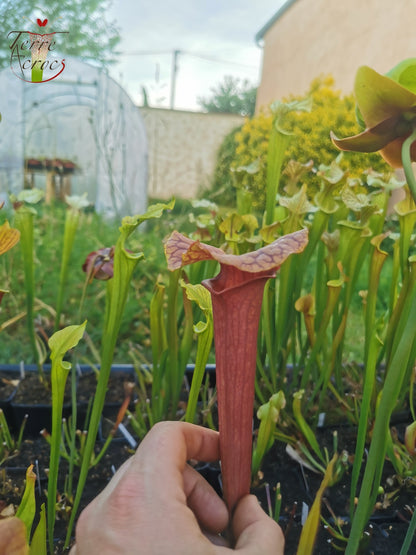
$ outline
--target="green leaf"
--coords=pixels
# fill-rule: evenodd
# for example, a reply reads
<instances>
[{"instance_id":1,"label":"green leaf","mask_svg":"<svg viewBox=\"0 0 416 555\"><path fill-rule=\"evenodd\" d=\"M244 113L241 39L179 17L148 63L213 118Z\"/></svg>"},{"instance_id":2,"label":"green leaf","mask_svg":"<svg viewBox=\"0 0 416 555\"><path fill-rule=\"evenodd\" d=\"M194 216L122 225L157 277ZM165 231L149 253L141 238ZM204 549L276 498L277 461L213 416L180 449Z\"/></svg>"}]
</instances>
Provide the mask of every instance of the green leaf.
<instances>
[{"instance_id":1,"label":"green leaf","mask_svg":"<svg viewBox=\"0 0 416 555\"><path fill-rule=\"evenodd\" d=\"M35 530L30 546L29 555L47 555L46 532L46 519L45 506L46 505L42 504L40 514L40 519L38 524Z\"/></svg>"},{"instance_id":2,"label":"green leaf","mask_svg":"<svg viewBox=\"0 0 416 555\"><path fill-rule=\"evenodd\" d=\"M412 214L416 214L416 203L412 196L409 194L409 190L406 190L406 197L394 205L394 209L396 213L400 216L406 216Z\"/></svg>"},{"instance_id":3,"label":"green leaf","mask_svg":"<svg viewBox=\"0 0 416 555\"><path fill-rule=\"evenodd\" d=\"M80 474L72 512L67 532L66 545L69 542L77 511L89 470L89 466L95 443L104 404L108 381L114 356L114 351L122 320L124 310L127 300L132 275L139 260L145 257L143 253L129 253L124 246L128 238L141 222L149 219L161 217L164 210L171 210L174 206L174 200L168 203L160 203L150 206L145 214L132 217L127 217L122 220L119 237L116 244L114 254L114 275L112 280L107 281L107 298L101 356L101 368L93 405L91 412L90 422Z\"/></svg>"},{"instance_id":4,"label":"green leaf","mask_svg":"<svg viewBox=\"0 0 416 555\"><path fill-rule=\"evenodd\" d=\"M210 292L206 289L203 285L199 284L194 285L185 283L183 280L180 280L180 284L185 290L187 296L189 300L196 302L201 309L206 314L212 314L212 304Z\"/></svg>"},{"instance_id":5,"label":"green leaf","mask_svg":"<svg viewBox=\"0 0 416 555\"><path fill-rule=\"evenodd\" d=\"M398 116L404 112L416 107L416 94L415 94L389 77L384 76L367 66L362 66L357 71L354 88L357 103L367 127L373 127L389 118Z\"/></svg>"},{"instance_id":6,"label":"green leaf","mask_svg":"<svg viewBox=\"0 0 416 555\"><path fill-rule=\"evenodd\" d=\"M138 253L133 253L126 250L125 245L127 239L140 224L145 221L150 219L159 218L162 216L164 210L172 210L176 201L173 199L168 203L157 203L148 207L148 209L146 213L139 215L131 216L127 216L122 219L121 227L119 229L120 233L120 237L119 239L124 256L131 260L135 260L136 262L144 258L144 254L140 252Z\"/></svg>"},{"instance_id":7,"label":"green leaf","mask_svg":"<svg viewBox=\"0 0 416 555\"><path fill-rule=\"evenodd\" d=\"M262 227L259 232L262 239L266 244L272 243L274 241L279 237L279 232L281 228L281 221L275 221L275 222L269 225L265 226Z\"/></svg>"},{"instance_id":8,"label":"green leaf","mask_svg":"<svg viewBox=\"0 0 416 555\"><path fill-rule=\"evenodd\" d=\"M86 207L90 204L87 198L87 193L82 194L84 195L78 195L66 196L66 201L69 206L74 209L79 210Z\"/></svg>"},{"instance_id":9,"label":"green leaf","mask_svg":"<svg viewBox=\"0 0 416 555\"><path fill-rule=\"evenodd\" d=\"M239 238L240 238L239 234L244 224L242 216L234 212L227 215L225 219L223 220L219 226L219 230L224 234L226 241L231 242L238 242Z\"/></svg>"},{"instance_id":10,"label":"green leaf","mask_svg":"<svg viewBox=\"0 0 416 555\"><path fill-rule=\"evenodd\" d=\"M250 175L253 175L259 172L260 168L260 161L258 158L248 165L245 165L239 166L236 168L232 168L232 171L239 172L244 172Z\"/></svg>"},{"instance_id":11,"label":"green leaf","mask_svg":"<svg viewBox=\"0 0 416 555\"><path fill-rule=\"evenodd\" d=\"M283 206L287 208L291 213L298 215L304 214L316 211L317 209L313 204L309 202L307 194L307 186L305 183L297 193L290 197L280 196L279 199L279 203Z\"/></svg>"},{"instance_id":12,"label":"green leaf","mask_svg":"<svg viewBox=\"0 0 416 555\"><path fill-rule=\"evenodd\" d=\"M416 94L416 58L410 58L400 62L385 75L389 77L407 89Z\"/></svg>"},{"instance_id":13,"label":"green leaf","mask_svg":"<svg viewBox=\"0 0 416 555\"><path fill-rule=\"evenodd\" d=\"M356 231L361 231L361 237L371 236L371 230L363 223L358 221L346 220L338 220L337 225L344 229Z\"/></svg>"},{"instance_id":14,"label":"green leaf","mask_svg":"<svg viewBox=\"0 0 416 555\"><path fill-rule=\"evenodd\" d=\"M345 187L341 193L341 197L345 205L351 210L355 212L360 212L363 208L368 206L371 204L371 200L369 196L365 194L361 193L355 194L353 190L349 187Z\"/></svg>"},{"instance_id":15,"label":"green leaf","mask_svg":"<svg viewBox=\"0 0 416 555\"><path fill-rule=\"evenodd\" d=\"M245 214L241 216L243 217L242 218L244 225L248 232L248 237L251 237L254 233L255 231L258 227L258 222L256 217L252 214Z\"/></svg>"},{"instance_id":16,"label":"green leaf","mask_svg":"<svg viewBox=\"0 0 416 555\"><path fill-rule=\"evenodd\" d=\"M326 469L325 474L315 498L307 519L303 527L298 546L297 555L312 555L315 543L320 521L321 506L322 498L327 487L333 482L334 474L334 467L338 458L336 453L334 455Z\"/></svg>"},{"instance_id":17,"label":"green leaf","mask_svg":"<svg viewBox=\"0 0 416 555\"><path fill-rule=\"evenodd\" d=\"M394 174L387 180L385 176L379 174L373 173L375 174L369 173L366 179L368 185L372 187L378 187L390 191L403 187L406 183L406 180L399 180Z\"/></svg>"},{"instance_id":18,"label":"green leaf","mask_svg":"<svg viewBox=\"0 0 416 555\"><path fill-rule=\"evenodd\" d=\"M260 421L256 444L253 451L252 462L252 473L254 477L256 475L260 467L265 454L269 451L273 444L274 440L274 434L279 416L281 410L286 406L286 400L283 391L279 391L270 397L268 402L260 406L257 412L257 416Z\"/></svg>"},{"instance_id":19,"label":"green leaf","mask_svg":"<svg viewBox=\"0 0 416 555\"><path fill-rule=\"evenodd\" d=\"M324 462L326 462L321 452L319 444L313 431L307 422L302 414L301 409L301 401L304 394L304 390L300 390L293 393L293 400L292 404L293 414L297 424L304 437L311 447L317 456Z\"/></svg>"},{"instance_id":20,"label":"green leaf","mask_svg":"<svg viewBox=\"0 0 416 555\"><path fill-rule=\"evenodd\" d=\"M218 211L218 207L214 202L210 201L207 199L198 199L194 200L191 200L191 204L193 208L203 208L212 211L216 212Z\"/></svg>"},{"instance_id":21,"label":"green leaf","mask_svg":"<svg viewBox=\"0 0 416 555\"><path fill-rule=\"evenodd\" d=\"M281 125L284 124L286 115L292 112L310 112L312 107L312 99L309 97L307 97L302 99L293 101L286 103L280 101L276 101L271 104L270 108L274 116L274 126L278 132L284 135L289 135L293 134L285 130Z\"/></svg>"},{"instance_id":22,"label":"green leaf","mask_svg":"<svg viewBox=\"0 0 416 555\"><path fill-rule=\"evenodd\" d=\"M86 321L80 325L72 325L56 332L50 338L48 343L51 350L51 354L50 356L51 360L63 358L67 351L76 346L81 339L85 331Z\"/></svg>"},{"instance_id":23,"label":"green leaf","mask_svg":"<svg viewBox=\"0 0 416 555\"><path fill-rule=\"evenodd\" d=\"M157 203L149 206L147 212L141 215L131 216L127 216L123 218L120 230L122 234L130 235L138 225L144 221L151 219L158 218L162 216L164 210L172 210L175 204L175 200L173 199L168 203Z\"/></svg>"},{"instance_id":24,"label":"green leaf","mask_svg":"<svg viewBox=\"0 0 416 555\"><path fill-rule=\"evenodd\" d=\"M165 286L157 280L150 303L150 332L153 364L155 367L158 363L162 354L167 349L166 328L163 316L163 307L165 291Z\"/></svg>"},{"instance_id":25,"label":"green leaf","mask_svg":"<svg viewBox=\"0 0 416 555\"><path fill-rule=\"evenodd\" d=\"M207 229L210 227L215 226L215 220L212 216L211 213L201 214L200 214L196 216L192 213L189 214L189 219L190 223L195 223L198 228L201 229Z\"/></svg>"},{"instance_id":26,"label":"green leaf","mask_svg":"<svg viewBox=\"0 0 416 555\"><path fill-rule=\"evenodd\" d=\"M33 471L33 465L30 465L27 470L26 475L26 483L24 493L23 492L22 500L16 513L16 516L22 520L26 526L27 540L29 541L34 518L36 511L36 504L34 488L35 488L36 476Z\"/></svg>"},{"instance_id":27,"label":"green leaf","mask_svg":"<svg viewBox=\"0 0 416 555\"><path fill-rule=\"evenodd\" d=\"M200 334L206 331L208 327L208 322L204 322L200 321L198 323L193 326L193 329L196 334Z\"/></svg>"},{"instance_id":28,"label":"green leaf","mask_svg":"<svg viewBox=\"0 0 416 555\"><path fill-rule=\"evenodd\" d=\"M324 180L332 185L334 185L338 183L344 178L345 174L344 170L340 167L337 158L329 166L321 164L318 169L319 170L318 175L320 177Z\"/></svg>"},{"instance_id":29,"label":"green leaf","mask_svg":"<svg viewBox=\"0 0 416 555\"><path fill-rule=\"evenodd\" d=\"M39 189L34 188L32 189L25 189L21 191L20 192L17 197L18 200L30 204L35 204L42 200L44 196L44 191Z\"/></svg>"}]
</instances>

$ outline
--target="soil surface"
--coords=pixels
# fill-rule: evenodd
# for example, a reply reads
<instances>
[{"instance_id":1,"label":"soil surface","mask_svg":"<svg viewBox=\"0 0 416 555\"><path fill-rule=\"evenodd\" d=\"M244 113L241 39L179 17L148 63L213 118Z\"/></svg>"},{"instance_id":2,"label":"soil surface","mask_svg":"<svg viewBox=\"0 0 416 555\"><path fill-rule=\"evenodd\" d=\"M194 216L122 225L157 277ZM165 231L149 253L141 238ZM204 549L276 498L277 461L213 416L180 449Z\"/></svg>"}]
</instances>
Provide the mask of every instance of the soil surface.
<instances>
[{"instance_id":1,"label":"soil surface","mask_svg":"<svg viewBox=\"0 0 416 555\"><path fill-rule=\"evenodd\" d=\"M293 555L297 553L297 547L302 527L302 508L310 510L323 476L304 468L289 457L283 444L278 442L273 447L266 458L262 470L264 474L262 484L255 491L261 501L263 508L267 510L267 498L264 483L270 484L271 496L274 502L274 488L278 482L281 487L282 502L279 522L285 534L286 542L285 555ZM399 555L412 513L408 509L414 510L416 489L414 485L410 488L399 485L391 465L388 461L385 465L382 482L386 494L378 497L378 505L371 518L371 526L367 529L369 544L363 549L362 554ZM349 531L349 506L351 467L350 465L339 482L325 491L321 514L336 529L335 522L336 520L347 538ZM321 523L314 551L315 555L334 555L340 552L330 542L342 547L342 541L334 540L328 530ZM338 429L338 439L339 451L346 450L351 454L355 448L355 431L347 427ZM332 430L326 429L318 432L319 445L327 445L331 454ZM416 553L415 542L408 553Z\"/></svg>"},{"instance_id":2,"label":"soil surface","mask_svg":"<svg viewBox=\"0 0 416 555\"><path fill-rule=\"evenodd\" d=\"M266 513L269 507L266 483L268 485L272 506L274 506L276 484L280 482L282 501L279 521L286 538L285 555L295 555L302 529L302 513L310 509L322 480L322 474L316 473L302 466L288 455L283 442L276 442L266 456L261 469L261 475L253 489ZM364 555L399 555L412 513L415 509L416 489L416 480L399 481L394 475L393 466L387 461L384 468L382 484L386 494L380 496L368 530L368 544L360 551ZM11 505L17 507L21 500L27 466L34 464L39 479L36 491L38 506L46 501L47 473L49 462L49 447L45 439L39 436L39 422L34 418L34 432L27 432L19 452L0 467L0 518L3 510ZM355 448L355 429L351 426L341 426L336 429L338 436L338 452L347 451L349 463L340 480L325 491L321 514L331 526L347 538L349 531L349 488L353 455ZM100 463L91 470L84 492L81 508L87 504L106 486L116 469L132 454L132 450L122 438L114 439ZM110 430L125 395L126 384L132 380L131 373L117 372L110 379L107 397L107 406L101 428L104 432L98 437L97 450L101 448L103 435L107 435L106 430ZM329 530L321 523L314 551L314 555L335 555L342 552L330 543L333 539ZM78 398L85 408L95 391L96 376L92 373L83 375L78 381ZM57 554L64 553L62 547L70 501L62 497L61 508L55 530ZM197 468L219 493L221 492L219 465L201 464ZM321 447L327 447L331 458L334 428L327 427L317 431L317 438ZM29 386L28 392L41 391L36 397L44 402L47 397L41 397L47 389L43 384L39 390L35 385L39 380L35 372ZM58 492L62 494L68 466L64 459L60 468ZM398 432L402 438L405 424L397 424ZM415 539L408 553L416 553ZM333 541L339 547L344 547L342 540ZM25 393L25 403L32 402ZM74 477L75 485L77 480L77 470Z\"/></svg>"},{"instance_id":3,"label":"soil surface","mask_svg":"<svg viewBox=\"0 0 416 555\"><path fill-rule=\"evenodd\" d=\"M302 508L306 506L310 509L323 476L304 468L288 456L282 443L277 442L266 456L262 469L262 478L253 490L266 512L268 507L265 483L269 484L272 504L274 504L274 489L277 483L281 483L282 504L279 522L285 534L286 540L285 555L295 555L302 527ZM379 506L374 512L368 530L368 545L360 552L365 555L399 555L415 503L415 486L401 486L395 477L391 465L386 463L382 483L386 495L379 498ZM38 505L46 501L47 469L49 462L49 450L44 438L28 438L23 443L19 454L8 461L0 479L0 509L12 503L17 506L20 502L26 468L30 463L34 464L40 479L37 490ZM83 507L107 485L115 470L133 453L123 440L113 440L101 463L91 470L84 493L82 504ZM343 533L348 537L349 527L349 491L350 469L347 469L340 481L326 490L321 514L331 525L337 520ZM334 555L340 552L330 542L331 536L321 523L314 551L315 555ZM62 510L56 525L56 554L63 553L62 542L66 527L66 500L62 498ZM198 464L198 469L220 493L220 473L217 465ZM338 432L339 436L338 442L340 450L353 450L354 430L342 427ZM332 429L326 429L319 432L321 445L332 445ZM67 466L63 460L60 471L58 491L62 492ZM416 548L413 544L409 553L416 553ZM338 540L336 544L342 547L342 542ZM391 500L386 499L393 493Z\"/></svg>"}]
</instances>

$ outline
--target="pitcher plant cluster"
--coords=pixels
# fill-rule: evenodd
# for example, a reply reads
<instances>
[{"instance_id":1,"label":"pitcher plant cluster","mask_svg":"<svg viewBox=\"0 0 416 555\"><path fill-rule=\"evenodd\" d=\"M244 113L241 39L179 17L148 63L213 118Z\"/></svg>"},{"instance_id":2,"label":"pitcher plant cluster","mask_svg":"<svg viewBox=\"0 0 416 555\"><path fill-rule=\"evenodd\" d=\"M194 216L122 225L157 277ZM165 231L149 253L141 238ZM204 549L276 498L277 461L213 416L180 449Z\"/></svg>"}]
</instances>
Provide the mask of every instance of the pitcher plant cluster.
<instances>
[{"instance_id":1,"label":"pitcher plant cluster","mask_svg":"<svg viewBox=\"0 0 416 555\"><path fill-rule=\"evenodd\" d=\"M297 553L312 554L319 527L324 523L334 549L353 555L365 546L369 532L369 522L382 492L383 461L390 460L400 484L415 484L416 469L414 387L416 376L416 254L415 250L416 184L410 164L416 157L416 60L406 60L384 76L365 66L358 70L355 83L358 119L364 130L352 138L338 138L334 127L332 141L342 151L378 152L393 166L386 176L367 169L354 178L340 168L340 155L329 165L316 168L321 188L312 194L307 185L314 166L290 161L286 189L280 186L289 136L284 125L287 111L309 109L306 103L276 104L272 107L273 127L269 144L265 211L261 214L254 209L250 189L238 187L236 209L225 210L208 200L195 201L190 221L194 229L186 235L175 229L163 240L167 265L156 278L148 311L151 364L136 360L135 410L129 410L127 394L116 424L124 419L139 439L159 420L181 418L219 429L223 494L230 512L253 484L261 483L264 458L276 442L283 442L293 461L322 475L322 481L303 527ZM144 254L130 249L127 241L140 224L172 210L175 203L151 205L145 215L123 218L118 239L105 247L99 246L82 261L85 274L77 324L63 327L62 313L67 293L69 262L85 199L72 199L65 227L54 333L49 339L53 421L51 433L43 432L51 450L47 506L31 542L43 542L47 534L52 552L60 458L70 461L70 510L66 546L70 541L89 470L101 459L94 450L116 345L132 281ZM40 345L33 324L35 296L33 238L37 192L28 191L15 200L15 230L6 223L0 227L0 255L20 239L24 263L28 332L42 381L46 347ZM97 386L85 434L81 436L76 430L76 345L83 340L89 341L97 359ZM83 298L93 280L101 280L105 301L100 347L95 348L88 336L88 323L83 315ZM325 490L339 481L348 469L350 476L349 519L325 519L322 508ZM335 433L331 447L321 445L319 428L326 424L349 423L358 431L353 452L342 451ZM390 424L392 414L405 409L412 415L403 439ZM63 391L68 378L72 388L72 421L62 423ZM279 520L282 498L279 484L272 484L275 493L269 512ZM400 555L407 554L416 525L414 510ZM181 397L189 363L195 363L186 403ZM256 161L238 171L247 173L246 185L256 173ZM211 386L206 367L215 360L216 387ZM72 484L74 464L81 469L77 484ZM401 181L392 169L402 166L406 180ZM18 449L18 444L9 439L10 449ZM33 499L28 478L28 499Z\"/></svg>"}]
</instances>

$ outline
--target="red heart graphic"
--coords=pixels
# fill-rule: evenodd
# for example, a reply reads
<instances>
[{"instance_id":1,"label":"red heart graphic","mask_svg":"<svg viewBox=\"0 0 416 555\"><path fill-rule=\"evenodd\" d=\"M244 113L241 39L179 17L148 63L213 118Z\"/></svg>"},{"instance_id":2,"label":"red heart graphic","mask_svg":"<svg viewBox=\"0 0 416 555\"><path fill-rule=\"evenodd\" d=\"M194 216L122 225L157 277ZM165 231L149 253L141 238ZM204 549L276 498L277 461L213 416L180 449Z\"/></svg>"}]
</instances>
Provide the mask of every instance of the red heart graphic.
<instances>
[{"instance_id":1,"label":"red heart graphic","mask_svg":"<svg viewBox=\"0 0 416 555\"><path fill-rule=\"evenodd\" d=\"M38 18L37 20L37 24L41 27L47 26L45 25L48 23L48 19L44 19L43 21Z\"/></svg>"}]
</instances>

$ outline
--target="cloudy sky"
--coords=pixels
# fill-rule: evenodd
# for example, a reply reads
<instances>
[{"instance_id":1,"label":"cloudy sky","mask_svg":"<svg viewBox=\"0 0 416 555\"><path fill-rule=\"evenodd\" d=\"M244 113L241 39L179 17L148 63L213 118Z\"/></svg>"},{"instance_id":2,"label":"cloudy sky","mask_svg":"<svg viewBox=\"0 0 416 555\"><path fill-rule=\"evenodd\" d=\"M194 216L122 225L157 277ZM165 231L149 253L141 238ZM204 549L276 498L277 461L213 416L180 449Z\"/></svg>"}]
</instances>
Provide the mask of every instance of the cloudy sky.
<instances>
[{"instance_id":1,"label":"cloudy sky","mask_svg":"<svg viewBox=\"0 0 416 555\"><path fill-rule=\"evenodd\" d=\"M188 0L153 0L142 2L135 0L114 0L109 18L116 20L121 30L122 41L119 49L122 53L120 63L111 69L111 75L121 83L136 103L142 104L142 87L146 87L150 105L170 107L173 52L178 49L175 103L175 108L180 109L198 110L197 96L210 96L210 88L216 86L226 74L248 80L256 86L260 77L262 51L255 43L254 36L283 4L284 0Z\"/></svg>"}]
</instances>

